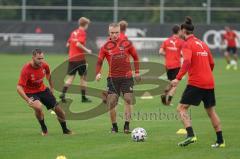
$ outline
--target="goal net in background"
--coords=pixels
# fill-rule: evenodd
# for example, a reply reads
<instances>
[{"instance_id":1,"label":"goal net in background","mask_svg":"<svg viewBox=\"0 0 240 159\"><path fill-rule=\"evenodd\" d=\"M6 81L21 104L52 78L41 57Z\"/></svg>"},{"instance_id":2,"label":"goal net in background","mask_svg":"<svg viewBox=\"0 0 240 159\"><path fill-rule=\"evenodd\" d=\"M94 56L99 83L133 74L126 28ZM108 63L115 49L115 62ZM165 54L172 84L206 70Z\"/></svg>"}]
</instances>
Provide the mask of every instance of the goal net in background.
<instances>
[{"instance_id":1,"label":"goal net in background","mask_svg":"<svg viewBox=\"0 0 240 159\"><path fill-rule=\"evenodd\" d=\"M137 50L140 57L142 61L146 61L153 60L159 57L159 51L160 47L164 40L168 39L164 37L160 38L150 37L130 37L129 40L132 41L133 44Z\"/></svg>"}]
</instances>

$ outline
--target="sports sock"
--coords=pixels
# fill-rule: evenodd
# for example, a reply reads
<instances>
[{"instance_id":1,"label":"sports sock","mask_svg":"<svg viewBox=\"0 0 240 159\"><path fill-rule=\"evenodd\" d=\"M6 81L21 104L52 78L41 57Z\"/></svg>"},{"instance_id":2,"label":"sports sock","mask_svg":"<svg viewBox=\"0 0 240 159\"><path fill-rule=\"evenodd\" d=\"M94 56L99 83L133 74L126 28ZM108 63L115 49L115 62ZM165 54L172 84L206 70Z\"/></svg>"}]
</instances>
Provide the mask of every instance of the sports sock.
<instances>
[{"instance_id":1,"label":"sports sock","mask_svg":"<svg viewBox=\"0 0 240 159\"><path fill-rule=\"evenodd\" d=\"M168 96L168 102L171 102L172 98L172 96Z\"/></svg>"},{"instance_id":2,"label":"sports sock","mask_svg":"<svg viewBox=\"0 0 240 159\"><path fill-rule=\"evenodd\" d=\"M40 120L38 120L41 127L42 131L46 132L47 131L47 127L46 127L44 119Z\"/></svg>"},{"instance_id":3,"label":"sports sock","mask_svg":"<svg viewBox=\"0 0 240 159\"><path fill-rule=\"evenodd\" d=\"M217 143L223 143L223 140L222 131L218 131L217 133L216 131L217 139Z\"/></svg>"},{"instance_id":4,"label":"sports sock","mask_svg":"<svg viewBox=\"0 0 240 159\"><path fill-rule=\"evenodd\" d=\"M66 86L64 86L62 92L64 95L67 91L68 87Z\"/></svg>"},{"instance_id":5,"label":"sports sock","mask_svg":"<svg viewBox=\"0 0 240 159\"><path fill-rule=\"evenodd\" d=\"M86 90L84 89L81 90L82 98L83 99L87 97L85 96L86 94Z\"/></svg>"},{"instance_id":6,"label":"sports sock","mask_svg":"<svg viewBox=\"0 0 240 159\"><path fill-rule=\"evenodd\" d=\"M62 128L63 131L66 131L67 129L66 122L64 121L65 122L60 122L60 124Z\"/></svg>"},{"instance_id":7,"label":"sports sock","mask_svg":"<svg viewBox=\"0 0 240 159\"><path fill-rule=\"evenodd\" d=\"M118 129L117 123L112 123L112 127L115 129Z\"/></svg>"},{"instance_id":8,"label":"sports sock","mask_svg":"<svg viewBox=\"0 0 240 159\"><path fill-rule=\"evenodd\" d=\"M129 121L125 121L124 128L125 129L129 129Z\"/></svg>"},{"instance_id":9,"label":"sports sock","mask_svg":"<svg viewBox=\"0 0 240 159\"><path fill-rule=\"evenodd\" d=\"M191 127L187 127L186 129L187 133L187 137L193 137L194 135L193 128Z\"/></svg>"}]
</instances>

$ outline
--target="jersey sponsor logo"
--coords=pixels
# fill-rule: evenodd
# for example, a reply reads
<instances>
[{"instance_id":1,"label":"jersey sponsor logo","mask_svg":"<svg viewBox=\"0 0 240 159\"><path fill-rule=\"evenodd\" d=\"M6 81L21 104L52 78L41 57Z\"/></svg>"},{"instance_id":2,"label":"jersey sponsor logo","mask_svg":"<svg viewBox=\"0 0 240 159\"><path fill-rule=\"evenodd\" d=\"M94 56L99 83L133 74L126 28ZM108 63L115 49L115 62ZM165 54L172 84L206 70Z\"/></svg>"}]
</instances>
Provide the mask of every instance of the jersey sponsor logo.
<instances>
[{"instance_id":1,"label":"jersey sponsor logo","mask_svg":"<svg viewBox=\"0 0 240 159\"><path fill-rule=\"evenodd\" d=\"M194 42L203 49L204 49L204 48L201 42L197 41Z\"/></svg>"},{"instance_id":2,"label":"jersey sponsor logo","mask_svg":"<svg viewBox=\"0 0 240 159\"><path fill-rule=\"evenodd\" d=\"M208 54L205 50L202 52L197 52L197 56L208 56Z\"/></svg>"},{"instance_id":3,"label":"jersey sponsor logo","mask_svg":"<svg viewBox=\"0 0 240 159\"><path fill-rule=\"evenodd\" d=\"M166 48L172 51L177 51L178 49L176 46L176 42L173 40L168 41L171 42L169 43L173 45L171 46L169 46Z\"/></svg>"}]
</instances>

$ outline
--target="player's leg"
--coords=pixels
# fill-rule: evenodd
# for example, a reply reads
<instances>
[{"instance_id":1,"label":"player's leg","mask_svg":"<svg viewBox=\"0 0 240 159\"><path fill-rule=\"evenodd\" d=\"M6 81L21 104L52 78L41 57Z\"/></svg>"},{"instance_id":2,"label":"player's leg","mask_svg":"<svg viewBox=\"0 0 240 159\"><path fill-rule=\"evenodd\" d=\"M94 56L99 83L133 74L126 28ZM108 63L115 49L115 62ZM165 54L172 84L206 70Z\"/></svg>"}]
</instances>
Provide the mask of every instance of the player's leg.
<instances>
[{"instance_id":1,"label":"player's leg","mask_svg":"<svg viewBox=\"0 0 240 159\"><path fill-rule=\"evenodd\" d=\"M216 133L217 139L216 143L213 145L211 146L215 148L220 147L225 147L225 145L222 134L221 123L219 118L215 110L214 106L216 105L214 89L210 89L205 91L203 100L205 109L211 121L213 127Z\"/></svg>"},{"instance_id":2,"label":"player's leg","mask_svg":"<svg viewBox=\"0 0 240 159\"><path fill-rule=\"evenodd\" d=\"M190 106L191 105L183 104L180 103L177 108L178 113L181 120L187 132L187 136L186 139L178 143L178 146L186 146L197 141L197 139L194 133L191 122L190 116L188 114L188 110Z\"/></svg>"},{"instance_id":3,"label":"player's leg","mask_svg":"<svg viewBox=\"0 0 240 159\"><path fill-rule=\"evenodd\" d=\"M67 79L62 90L62 94L59 96L62 101L62 102L66 102L65 95L70 85L72 84L75 77L75 75L69 75L67 78Z\"/></svg>"},{"instance_id":4,"label":"player's leg","mask_svg":"<svg viewBox=\"0 0 240 159\"><path fill-rule=\"evenodd\" d=\"M66 81L65 82L64 87L63 87L61 95L59 96L62 101L62 102L66 102L65 95L68 89L73 82L73 81L75 77L75 75L77 71L78 67L78 63L74 61L75 62L69 62L68 64L68 68L67 72L68 76Z\"/></svg>"},{"instance_id":5,"label":"player's leg","mask_svg":"<svg viewBox=\"0 0 240 159\"><path fill-rule=\"evenodd\" d=\"M191 121L190 117L188 113L188 108L189 110L190 105L186 104L182 104L180 103L177 108L177 111L182 122L187 131L187 136L189 137L193 137L194 135L193 129L192 128Z\"/></svg>"},{"instance_id":6,"label":"player's leg","mask_svg":"<svg viewBox=\"0 0 240 159\"><path fill-rule=\"evenodd\" d=\"M233 49L233 54L234 64L233 69L236 70L238 69L238 60L237 49L235 46Z\"/></svg>"},{"instance_id":7,"label":"player's leg","mask_svg":"<svg viewBox=\"0 0 240 159\"><path fill-rule=\"evenodd\" d=\"M82 102L84 103L88 103L92 101L90 99L86 97L86 92L87 84L86 75L83 75L79 78L81 78L80 81L80 85L82 97Z\"/></svg>"},{"instance_id":8,"label":"player's leg","mask_svg":"<svg viewBox=\"0 0 240 159\"><path fill-rule=\"evenodd\" d=\"M178 144L180 146L186 146L192 143L196 142L197 139L194 133L194 131L191 124L191 120L188 114L188 110L190 106L191 105L198 106L200 103L203 97L202 96L202 89L199 88L194 86L188 85L187 86L183 93L180 103L177 108L178 113L181 120L187 132L187 138Z\"/></svg>"},{"instance_id":9,"label":"player's leg","mask_svg":"<svg viewBox=\"0 0 240 159\"><path fill-rule=\"evenodd\" d=\"M214 148L221 147L225 147L225 143L224 142L222 133L221 124L220 120L216 112L214 107L209 107L211 108L206 108L206 111L211 121L213 127L216 133L217 139L216 143L211 146Z\"/></svg>"},{"instance_id":10,"label":"player's leg","mask_svg":"<svg viewBox=\"0 0 240 159\"><path fill-rule=\"evenodd\" d=\"M64 134L71 134L71 131L67 128L65 118L65 114L64 112L57 102L55 97L54 96L50 91L47 87L47 89L45 91L40 94L40 96L41 102L45 105L48 110L51 109L56 113L58 120L61 126L62 130Z\"/></svg>"},{"instance_id":11,"label":"player's leg","mask_svg":"<svg viewBox=\"0 0 240 159\"><path fill-rule=\"evenodd\" d=\"M56 105L56 106L52 108L56 114L59 122L62 128L64 134L72 134L71 130L68 129L66 123L65 117L65 113L59 105Z\"/></svg>"},{"instance_id":12,"label":"player's leg","mask_svg":"<svg viewBox=\"0 0 240 159\"><path fill-rule=\"evenodd\" d=\"M107 78L108 95L107 98L107 105L109 110L111 122L112 124L112 132L115 133L113 132L118 132L118 129L116 117L117 116L116 113L116 108L118 101L118 99L120 95L120 86L119 84L120 82L119 78L109 78L111 77Z\"/></svg>"},{"instance_id":13,"label":"player's leg","mask_svg":"<svg viewBox=\"0 0 240 159\"><path fill-rule=\"evenodd\" d=\"M177 87L173 87L170 85L168 85L165 90L165 94L161 96L162 102L165 105L170 105L173 97L176 91ZM171 81L175 79L180 69L181 68L177 68L173 69L167 70L167 76L169 81Z\"/></svg>"},{"instance_id":14,"label":"player's leg","mask_svg":"<svg viewBox=\"0 0 240 159\"><path fill-rule=\"evenodd\" d=\"M41 103L39 98L37 96L29 96L30 98L32 97L34 100L33 105L32 103L31 107L34 111L36 117L41 127L42 133L43 136L47 135L48 132L47 127L44 120L44 114L42 108L42 103Z\"/></svg>"},{"instance_id":15,"label":"player's leg","mask_svg":"<svg viewBox=\"0 0 240 159\"><path fill-rule=\"evenodd\" d=\"M124 133L130 133L130 129L129 126L131 118L132 109L133 99L133 93L124 93L123 97L125 102L125 114L124 112L125 116L125 120L124 129Z\"/></svg>"},{"instance_id":16,"label":"player's leg","mask_svg":"<svg viewBox=\"0 0 240 159\"><path fill-rule=\"evenodd\" d=\"M121 80L120 87L121 91L122 91L125 104L125 116L124 133L128 134L129 132L130 134L130 130L129 126L131 118L132 108L133 103L134 105L133 100L133 89L134 83L133 78L124 78Z\"/></svg>"},{"instance_id":17,"label":"player's leg","mask_svg":"<svg viewBox=\"0 0 240 159\"><path fill-rule=\"evenodd\" d=\"M86 61L82 61L81 60L80 65L78 69L78 72L80 76L80 86L82 97L82 102L84 103L88 103L92 101L88 98L86 96L87 80L87 68Z\"/></svg>"},{"instance_id":18,"label":"player's leg","mask_svg":"<svg viewBox=\"0 0 240 159\"><path fill-rule=\"evenodd\" d=\"M227 64L226 66L226 70L229 70L231 67L230 60L231 62L230 54L229 53L230 49L228 46L227 49L225 53L224 54Z\"/></svg>"},{"instance_id":19,"label":"player's leg","mask_svg":"<svg viewBox=\"0 0 240 159\"><path fill-rule=\"evenodd\" d=\"M116 108L118 101L118 95L114 93L110 93L112 94L108 94L107 99L107 103L109 111L111 121L112 125L112 131L113 133L117 133L118 131L117 121Z\"/></svg>"}]
</instances>

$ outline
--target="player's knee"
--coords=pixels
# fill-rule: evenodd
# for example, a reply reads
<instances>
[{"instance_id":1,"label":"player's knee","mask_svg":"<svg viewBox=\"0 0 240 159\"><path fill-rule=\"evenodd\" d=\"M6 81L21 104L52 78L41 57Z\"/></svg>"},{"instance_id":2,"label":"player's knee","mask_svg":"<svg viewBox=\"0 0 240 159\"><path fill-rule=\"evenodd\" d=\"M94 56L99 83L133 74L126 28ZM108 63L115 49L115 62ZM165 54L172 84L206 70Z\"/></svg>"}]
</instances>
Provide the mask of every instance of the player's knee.
<instances>
[{"instance_id":1,"label":"player's knee","mask_svg":"<svg viewBox=\"0 0 240 159\"><path fill-rule=\"evenodd\" d=\"M53 110L54 111L57 113L61 113L61 114L65 115L65 113L59 105L58 105L54 107Z\"/></svg>"},{"instance_id":2,"label":"player's knee","mask_svg":"<svg viewBox=\"0 0 240 159\"><path fill-rule=\"evenodd\" d=\"M229 56L229 53L228 52L224 52L225 57L226 56Z\"/></svg>"},{"instance_id":3,"label":"player's knee","mask_svg":"<svg viewBox=\"0 0 240 159\"><path fill-rule=\"evenodd\" d=\"M128 97L124 98L124 99L126 103L126 104L131 105L132 103L132 98L131 97Z\"/></svg>"},{"instance_id":4,"label":"player's knee","mask_svg":"<svg viewBox=\"0 0 240 159\"><path fill-rule=\"evenodd\" d=\"M67 85L71 85L73 81L75 76L69 76L65 83Z\"/></svg>"},{"instance_id":5,"label":"player's knee","mask_svg":"<svg viewBox=\"0 0 240 159\"><path fill-rule=\"evenodd\" d=\"M117 100L113 99L112 99L108 101L108 105L111 107L113 107L117 105Z\"/></svg>"},{"instance_id":6,"label":"player's knee","mask_svg":"<svg viewBox=\"0 0 240 159\"><path fill-rule=\"evenodd\" d=\"M177 110L179 113L184 112L188 109L183 105L181 103L179 106L178 104Z\"/></svg>"},{"instance_id":7,"label":"player's knee","mask_svg":"<svg viewBox=\"0 0 240 159\"><path fill-rule=\"evenodd\" d=\"M35 112L39 114L42 113L43 113L42 108L40 107L34 107Z\"/></svg>"}]
</instances>

